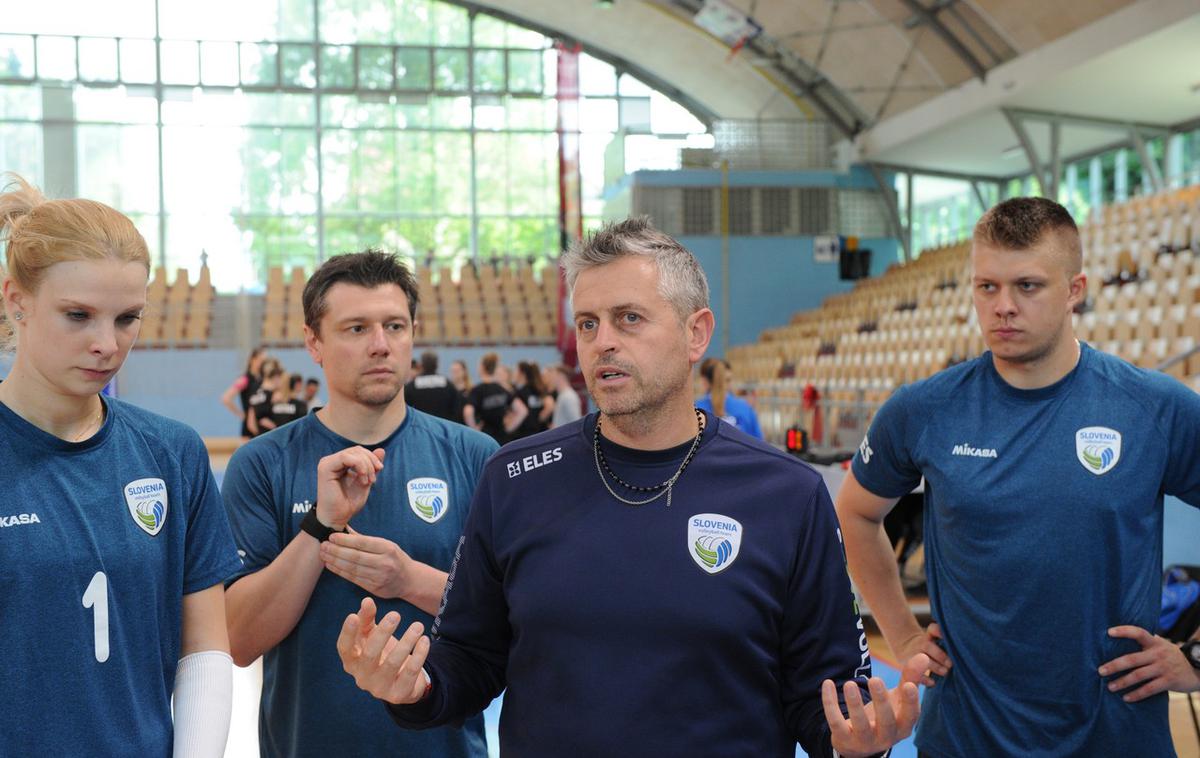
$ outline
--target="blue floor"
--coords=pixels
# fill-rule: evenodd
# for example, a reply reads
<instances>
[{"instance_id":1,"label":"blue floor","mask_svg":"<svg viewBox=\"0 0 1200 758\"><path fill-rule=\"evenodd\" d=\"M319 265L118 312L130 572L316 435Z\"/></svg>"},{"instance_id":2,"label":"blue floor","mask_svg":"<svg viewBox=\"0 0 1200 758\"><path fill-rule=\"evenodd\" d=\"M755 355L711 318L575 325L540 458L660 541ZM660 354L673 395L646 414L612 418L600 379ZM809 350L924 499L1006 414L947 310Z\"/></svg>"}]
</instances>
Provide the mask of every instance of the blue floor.
<instances>
[{"instance_id":1,"label":"blue floor","mask_svg":"<svg viewBox=\"0 0 1200 758\"><path fill-rule=\"evenodd\" d=\"M503 698L501 694L484 712L485 727L490 755L494 758L499 756L498 722ZM893 688L899 684L899 672L875 658L872 662L874 674L882 678L889 688ZM916 758L917 750L910 737L895 746L891 754L891 758ZM797 747L796 758L808 758L806 752Z\"/></svg>"}]
</instances>

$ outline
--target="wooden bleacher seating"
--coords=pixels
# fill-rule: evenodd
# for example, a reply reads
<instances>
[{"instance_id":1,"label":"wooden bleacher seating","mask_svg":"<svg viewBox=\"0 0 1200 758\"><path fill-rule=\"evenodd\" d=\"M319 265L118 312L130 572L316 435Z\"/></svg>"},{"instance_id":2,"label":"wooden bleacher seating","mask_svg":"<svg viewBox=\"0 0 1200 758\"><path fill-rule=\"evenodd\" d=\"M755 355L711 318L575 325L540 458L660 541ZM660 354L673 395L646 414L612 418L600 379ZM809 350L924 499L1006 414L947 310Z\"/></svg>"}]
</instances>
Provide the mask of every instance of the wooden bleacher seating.
<instances>
[{"instance_id":1,"label":"wooden bleacher seating","mask_svg":"<svg viewBox=\"0 0 1200 758\"><path fill-rule=\"evenodd\" d=\"M213 305L216 295L211 279L211 272L205 265L198 268L196 284L191 284L189 270L181 267L176 270L173 281L168 284L166 268L155 267L148 283L146 308L143 313L136 348L186 348L207 346L210 337Z\"/></svg>"},{"instance_id":2,"label":"wooden bleacher seating","mask_svg":"<svg viewBox=\"0 0 1200 758\"><path fill-rule=\"evenodd\" d=\"M197 282L191 289L183 338L184 343L190 346L201 346L207 343L210 334L212 315L212 307L215 296L215 290L211 282L211 271L205 264L200 268Z\"/></svg>"},{"instance_id":3,"label":"wooden bleacher seating","mask_svg":"<svg viewBox=\"0 0 1200 758\"><path fill-rule=\"evenodd\" d=\"M556 338L557 279L550 284L535 276L528 261L514 265L463 266L456 274L450 267L422 266L417 269L420 300L416 338L422 345L515 343L522 344L546 344ZM138 343L139 347L199 347L207 344L212 328L212 312L216 296L208 267L200 267L195 285L190 284L188 270L179 268L170 284L165 270L156 267L148 287L148 300ZM282 266L271 266L267 272L260 339L265 345L296 346L303 344L303 291L308 273L299 265L286 272ZM554 278L556 268L546 268Z\"/></svg>"},{"instance_id":4,"label":"wooden bleacher seating","mask_svg":"<svg viewBox=\"0 0 1200 758\"><path fill-rule=\"evenodd\" d=\"M283 268L279 266L273 266L268 269L266 293L264 299L263 325L261 336L262 342L266 344L280 344L285 340L286 308L286 292Z\"/></svg>"},{"instance_id":5,"label":"wooden bleacher seating","mask_svg":"<svg viewBox=\"0 0 1200 758\"><path fill-rule=\"evenodd\" d=\"M977 356L985 349L972 306L968 242L925 251L913 262L891 267L884 275L859 282L853 291L828 297L820 308L795 314L788 325L766 330L757 343L731 348L728 355L738 384L753 386L756 394L776 400L796 396L796 388L812 383L833 399L849 392L881 401L897 386L931 375L951 363ZM1088 310L1075 318L1078 336L1095 346L1144 367L1153 367L1200 344L1200 186L1100 208L1080 228L1088 286ZM1200 356L1195 356L1167 371L1200 387ZM769 440L798 419L777 414L773 425L764 425ZM1104 285L1124 273L1127 283Z\"/></svg>"}]
</instances>

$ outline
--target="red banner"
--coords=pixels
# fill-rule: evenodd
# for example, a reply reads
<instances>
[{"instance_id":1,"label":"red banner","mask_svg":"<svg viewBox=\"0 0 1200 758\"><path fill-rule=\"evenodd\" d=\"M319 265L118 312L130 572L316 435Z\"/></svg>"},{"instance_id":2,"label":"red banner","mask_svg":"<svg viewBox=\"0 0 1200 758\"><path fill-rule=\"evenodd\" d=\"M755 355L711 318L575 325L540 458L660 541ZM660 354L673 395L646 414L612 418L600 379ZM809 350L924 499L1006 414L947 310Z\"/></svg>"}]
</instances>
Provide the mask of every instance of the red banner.
<instances>
[{"instance_id":1,"label":"red banner","mask_svg":"<svg viewBox=\"0 0 1200 758\"><path fill-rule=\"evenodd\" d=\"M583 236L582 199L580 173L580 118L579 61L581 49L580 45L568 46L558 43L557 48L557 86L560 208L559 215L560 245L563 251ZM560 274L558 306L557 344L566 365L576 366L577 360L574 331L570 316L566 311L569 305L565 284Z\"/></svg>"}]
</instances>

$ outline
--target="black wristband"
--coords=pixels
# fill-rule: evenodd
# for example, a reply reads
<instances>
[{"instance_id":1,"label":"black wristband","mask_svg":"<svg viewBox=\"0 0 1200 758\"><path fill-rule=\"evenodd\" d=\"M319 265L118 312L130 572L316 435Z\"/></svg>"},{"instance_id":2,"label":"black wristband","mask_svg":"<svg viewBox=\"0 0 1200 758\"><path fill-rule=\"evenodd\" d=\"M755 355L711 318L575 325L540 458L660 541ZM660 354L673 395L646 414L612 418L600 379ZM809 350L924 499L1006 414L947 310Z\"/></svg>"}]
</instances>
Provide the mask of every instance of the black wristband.
<instances>
[{"instance_id":1,"label":"black wristband","mask_svg":"<svg viewBox=\"0 0 1200 758\"><path fill-rule=\"evenodd\" d=\"M302 520L300 526L301 531L308 533L320 542L328 541L330 535L334 533L343 533L345 529L335 529L328 527L321 523L317 517L317 512L315 504L308 512Z\"/></svg>"}]
</instances>

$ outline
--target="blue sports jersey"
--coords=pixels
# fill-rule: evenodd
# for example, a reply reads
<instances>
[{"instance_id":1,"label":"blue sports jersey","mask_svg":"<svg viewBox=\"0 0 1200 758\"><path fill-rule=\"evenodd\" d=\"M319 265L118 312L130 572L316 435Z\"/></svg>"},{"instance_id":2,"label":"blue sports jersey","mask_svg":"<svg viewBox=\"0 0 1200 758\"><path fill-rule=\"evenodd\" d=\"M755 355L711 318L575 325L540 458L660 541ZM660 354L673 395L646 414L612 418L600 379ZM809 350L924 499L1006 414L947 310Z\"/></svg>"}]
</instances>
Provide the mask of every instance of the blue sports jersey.
<instances>
[{"instance_id":1,"label":"blue sports jersey","mask_svg":"<svg viewBox=\"0 0 1200 758\"><path fill-rule=\"evenodd\" d=\"M752 406L745 400L728 392L726 396L725 413L721 420L736 427L740 430L759 439L763 439L763 437L756 414ZM711 394L706 394L695 402L695 406L710 413L713 413Z\"/></svg>"},{"instance_id":2,"label":"blue sports jersey","mask_svg":"<svg viewBox=\"0 0 1200 758\"><path fill-rule=\"evenodd\" d=\"M260 744L263 756L408 756L481 757L487 754L481 716L471 720L463 729L448 728L423 734L407 733L396 728L379 702L358 687L344 670L335 646L345 617L358 609L366 590L328 571L323 573L297 626L281 643L264 655L264 681L260 714ZM448 571L467 515L480 470L497 444L484 434L409 408L403 424L387 439L375 446L387 450L383 467L363 509L350 521L354 529L362 534L390 539L417 561ZM316 501L316 467L320 458L358 444L329 430L314 413L244 444L230 460L222 489L238 547L244 554L243 576L270 564L299 532L299 523ZM414 606L401 600L375 598L380 615L395 609L406 624L419 620L429 628L433 618Z\"/></svg>"},{"instance_id":3,"label":"blue sports jersey","mask_svg":"<svg viewBox=\"0 0 1200 758\"><path fill-rule=\"evenodd\" d=\"M1108 637L1106 629L1122 624L1154 631L1160 607L1164 492L1200 505L1200 397L1164 374L1142 370L1084 345L1076 368L1058 383L1038 390L1019 390L1006 383L995 370L990 353L899 390L879 411L852 465L855 476L866 489L884 498L904 495L926 477L925 554L932 614L942 628L953 668L927 693L915 743L931 756L994 756L1173 755L1165 693L1139 703L1125 703L1096 672L1100 664L1138 648L1132 642Z\"/></svg>"},{"instance_id":4,"label":"blue sports jersey","mask_svg":"<svg viewBox=\"0 0 1200 758\"><path fill-rule=\"evenodd\" d=\"M0 405L0 651L0 756L171 756L173 739L170 703L181 646L182 596L223 583L240 566L203 443L195 432L181 424L113 399L104 399L107 415L102 428L88 440L73 444L46 433Z\"/></svg>"},{"instance_id":5,"label":"blue sports jersey","mask_svg":"<svg viewBox=\"0 0 1200 758\"><path fill-rule=\"evenodd\" d=\"M430 697L412 706L390 708L399 723L415 729L455 721L483 709L507 684L500 724L501 754L523 758L572 756L794 756L797 740L813 756L829 756L829 733L820 698L820 683L870 676L870 658L850 590L834 511L821 477L812 468L710 417L698 452L674 488L669 508L665 497L640 507L621 503L602 487L593 453L595 415L506 446L490 460L478 488L427 664L433 683ZM692 443L664 451L635 451L603 441L605 456L624 480L644 486L664 481L677 469Z\"/></svg>"}]
</instances>

